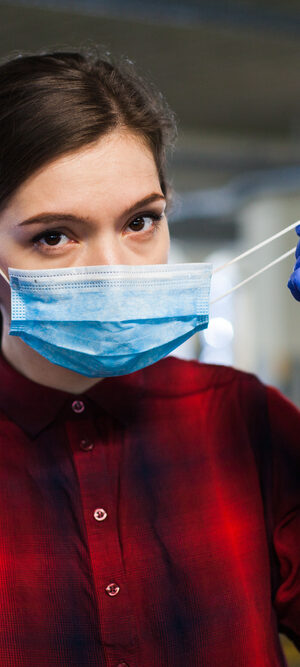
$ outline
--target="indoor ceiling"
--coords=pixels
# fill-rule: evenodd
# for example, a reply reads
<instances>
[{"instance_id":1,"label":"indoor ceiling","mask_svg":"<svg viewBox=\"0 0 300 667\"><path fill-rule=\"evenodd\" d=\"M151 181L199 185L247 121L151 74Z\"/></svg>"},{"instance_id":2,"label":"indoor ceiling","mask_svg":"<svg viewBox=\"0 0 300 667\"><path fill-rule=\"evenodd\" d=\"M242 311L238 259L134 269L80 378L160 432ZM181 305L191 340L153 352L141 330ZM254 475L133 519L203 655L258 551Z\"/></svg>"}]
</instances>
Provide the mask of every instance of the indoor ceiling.
<instances>
[{"instance_id":1,"label":"indoor ceiling","mask_svg":"<svg viewBox=\"0 0 300 667\"><path fill-rule=\"evenodd\" d=\"M300 135L300 9L299 2L288 0L280 2L265 0L230 2L204 2L192 0L181 2L122 0L98 1L69 0L4 2L0 0L0 55L16 51L56 47L75 46L88 40L101 45L116 54L125 54L138 63L141 71L148 73L165 94L171 106L175 110L182 128L198 132L209 131L243 133L267 137L280 136L293 141Z\"/></svg>"}]
</instances>

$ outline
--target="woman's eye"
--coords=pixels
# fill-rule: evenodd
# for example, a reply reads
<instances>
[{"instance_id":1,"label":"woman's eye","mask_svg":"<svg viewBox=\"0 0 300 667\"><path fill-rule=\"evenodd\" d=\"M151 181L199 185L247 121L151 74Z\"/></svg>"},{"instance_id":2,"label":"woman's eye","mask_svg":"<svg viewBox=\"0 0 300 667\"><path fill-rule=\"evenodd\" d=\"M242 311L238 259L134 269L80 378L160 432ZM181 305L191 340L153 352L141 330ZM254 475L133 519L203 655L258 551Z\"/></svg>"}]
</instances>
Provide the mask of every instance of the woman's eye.
<instances>
[{"instance_id":1,"label":"woman's eye","mask_svg":"<svg viewBox=\"0 0 300 667\"><path fill-rule=\"evenodd\" d=\"M149 213L149 214L140 215L131 222L128 226L131 227L132 231L137 232L146 232L151 230L157 228L162 220L164 214Z\"/></svg>"},{"instance_id":2,"label":"woman's eye","mask_svg":"<svg viewBox=\"0 0 300 667\"><path fill-rule=\"evenodd\" d=\"M32 241L35 246L41 250L44 249L45 253L49 248L62 248L72 241L69 236L58 230L53 229L42 232L33 238ZM138 216L127 225L132 231L141 235L149 233L150 234L155 232L158 228L164 217L164 212L160 214L154 212L151 212Z\"/></svg>"},{"instance_id":3,"label":"woman's eye","mask_svg":"<svg viewBox=\"0 0 300 667\"><path fill-rule=\"evenodd\" d=\"M52 246L60 246L65 245L66 241L68 241L68 237L61 232L53 230L39 235L34 239L35 245L42 245L47 247Z\"/></svg>"}]
</instances>

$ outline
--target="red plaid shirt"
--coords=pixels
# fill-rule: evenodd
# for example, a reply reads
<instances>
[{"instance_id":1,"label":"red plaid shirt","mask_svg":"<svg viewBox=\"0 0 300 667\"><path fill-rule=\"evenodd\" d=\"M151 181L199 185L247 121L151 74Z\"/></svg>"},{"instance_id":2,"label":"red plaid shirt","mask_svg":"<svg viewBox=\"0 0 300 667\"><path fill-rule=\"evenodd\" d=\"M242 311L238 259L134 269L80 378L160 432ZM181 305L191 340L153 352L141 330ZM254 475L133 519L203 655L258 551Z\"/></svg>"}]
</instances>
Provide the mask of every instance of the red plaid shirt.
<instances>
[{"instance_id":1,"label":"red plaid shirt","mask_svg":"<svg viewBox=\"0 0 300 667\"><path fill-rule=\"evenodd\" d=\"M264 386L255 376L227 368L169 357L131 375L104 379L80 397L36 384L25 378L0 359L0 667L196 667L276 667L285 664L277 631L287 634L300 651L300 481L300 412L275 389Z\"/></svg>"}]
</instances>

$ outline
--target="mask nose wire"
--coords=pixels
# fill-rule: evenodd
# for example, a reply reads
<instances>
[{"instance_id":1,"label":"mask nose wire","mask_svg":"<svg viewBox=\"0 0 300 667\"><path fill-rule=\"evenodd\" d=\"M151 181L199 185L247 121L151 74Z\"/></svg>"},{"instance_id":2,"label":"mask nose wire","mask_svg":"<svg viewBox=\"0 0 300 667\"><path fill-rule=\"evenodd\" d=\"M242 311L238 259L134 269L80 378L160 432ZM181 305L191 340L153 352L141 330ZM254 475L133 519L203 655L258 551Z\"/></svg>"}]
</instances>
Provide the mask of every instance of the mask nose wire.
<instances>
[{"instance_id":1,"label":"mask nose wire","mask_svg":"<svg viewBox=\"0 0 300 667\"><path fill-rule=\"evenodd\" d=\"M244 252L235 258L229 261L213 270L212 274L214 274L239 261L245 257L251 254L262 247L270 243L274 240L285 234L300 224L300 221L298 221L293 223L279 232ZM210 301L210 305L215 303L231 293L265 271L295 252L296 247L294 247L253 274L232 288L222 295L213 300Z\"/></svg>"}]
</instances>

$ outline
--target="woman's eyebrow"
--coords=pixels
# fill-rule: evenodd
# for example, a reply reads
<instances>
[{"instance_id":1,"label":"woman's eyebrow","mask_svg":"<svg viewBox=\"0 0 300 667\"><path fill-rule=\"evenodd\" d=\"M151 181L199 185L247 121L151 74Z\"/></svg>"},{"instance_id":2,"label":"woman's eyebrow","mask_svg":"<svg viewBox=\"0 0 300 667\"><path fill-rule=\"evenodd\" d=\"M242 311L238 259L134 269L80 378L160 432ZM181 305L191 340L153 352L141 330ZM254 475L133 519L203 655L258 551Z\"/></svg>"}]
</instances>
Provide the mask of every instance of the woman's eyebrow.
<instances>
[{"instance_id":1,"label":"woman's eyebrow","mask_svg":"<svg viewBox=\"0 0 300 667\"><path fill-rule=\"evenodd\" d=\"M90 219L75 215L66 213L41 213L24 220L17 226L21 226L40 223L45 224L49 224L55 221L58 222L77 222L86 224L90 223ZM138 201L123 212L122 217L129 216L137 209L159 200L167 201L164 195L157 193L152 193L152 194Z\"/></svg>"}]
</instances>

